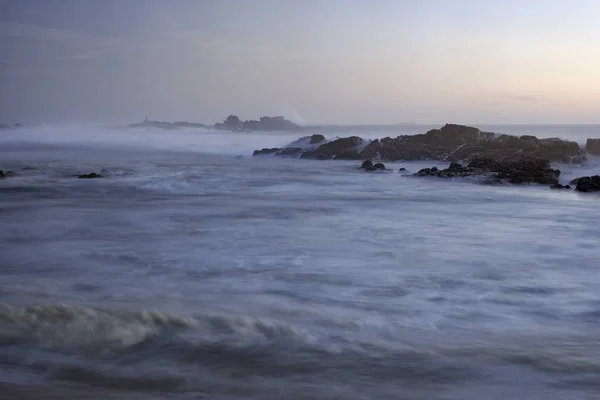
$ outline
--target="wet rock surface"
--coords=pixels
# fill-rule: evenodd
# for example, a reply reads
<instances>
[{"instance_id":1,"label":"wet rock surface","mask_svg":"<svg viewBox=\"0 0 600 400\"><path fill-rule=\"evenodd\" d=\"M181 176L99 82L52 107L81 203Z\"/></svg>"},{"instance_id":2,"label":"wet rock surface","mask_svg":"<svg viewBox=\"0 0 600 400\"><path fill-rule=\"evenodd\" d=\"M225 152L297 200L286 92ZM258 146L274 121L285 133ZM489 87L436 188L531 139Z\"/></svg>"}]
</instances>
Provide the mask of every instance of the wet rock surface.
<instances>
[{"instance_id":1,"label":"wet rock surface","mask_svg":"<svg viewBox=\"0 0 600 400\"><path fill-rule=\"evenodd\" d=\"M414 176L433 176L443 178L453 178L457 177L462 178L470 176L485 175L488 177L487 183L506 182L515 184L530 183L548 184L553 185L558 184L558 179L560 175L560 170L552 169L549 160L526 157L516 161L501 161L484 158L474 159L466 166L453 161L447 169L438 169L437 167L421 169Z\"/></svg>"},{"instance_id":2,"label":"wet rock surface","mask_svg":"<svg viewBox=\"0 0 600 400\"><path fill-rule=\"evenodd\" d=\"M577 143L556 138L548 138L540 139L530 135L515 136L507 135L499 135L489 132L484 132L474 127L452 124L447 124L439 129L433 129L423 134L399 136L395 138L388 137L372 140L366 140L356 136L336 139L322 144L316 148L302 150L301 158L358 160L375 159L386 161L407 161L428 160L468 162L478 158L492 159L505 162L514 162L527 157L547 160L559 163L583 163L586 159L586 153ZM322 135L312 135L320 140ZM320 143L311 140L311 144Z\"/></svg>"}]
</instances>

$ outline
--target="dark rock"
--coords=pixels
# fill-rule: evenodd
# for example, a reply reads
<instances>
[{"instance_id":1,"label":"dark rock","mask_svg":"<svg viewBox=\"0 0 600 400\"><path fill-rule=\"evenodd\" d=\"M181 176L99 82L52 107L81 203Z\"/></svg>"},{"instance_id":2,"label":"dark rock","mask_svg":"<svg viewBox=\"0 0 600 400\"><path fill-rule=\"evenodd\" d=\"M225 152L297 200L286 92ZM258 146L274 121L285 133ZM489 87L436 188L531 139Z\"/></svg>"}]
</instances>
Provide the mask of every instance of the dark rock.
<instances>
[{"instance_id":1,"label":"dark rock","mask_svg":"<svg viewBox=\"0 0 600 400\"><path fill-rule=\"evenodd\" d=\"M408 170L404 167L401 167L398 171L401 172L406 171Z\"/></svg>"},{"instance_id":2,"label":"dark rock","mask_svg":"<svg viewBox=\"0 0 600 400\"><path fill-rule=\"evenodd\" d=\"M582 177L578 179L577 184L575 190L581 192L595 192L600 191L600 175Z\"/></svg>"},{"instance_id":3,"label":"dark rock","mask_svg":"<svg viewBox=\"0 0 600 400\"><path fill-rule=\"evenodd\" d=\"M293 122L286 120L281 116L271 117L265 116L260 118L260 121L250 120L243 122L243 129L247 131L300 131L301 127Z\"/></svg>"},{"instance_id":4,"label":"dark rock","mask_svg":"<svg viewBox=\"0 0 600 400\"><path fill-rule=\"evenodd\" d=\"M300 126L287 120L283 116L269 117L267 116L261 117L259 121L253 120L249 120L242 122L236 115L231 115L222 123L218 123L214 125L214 129L234 132L253 131L297 131L302 130Z\"/></svg>"},{"instance_id":5,"label":"dark rock","mask_svg":"<svg viewBox=\"0 0 600 400\"><path fill-rule=\"evenodd\" d=\"M166 130L178 130L177 126L170 122L162 121L154 121L150 120L146 117L141 123L137 123L131 124L128 126L131 128L137 128L141 127L148 128L158 128Z\"/></svg>"},{"instance_id":6,"label":"dark rock","mask_svg":"<svg viewBox=\"0 0 600 400\"><path fill-rule=\"evenodd\" d=\"M276 155L281 156L300 156L302 153L302 149L298 147L288 147L276 153Z\"/></svg>"},{"instance_id":7,"label":"dark rock","mask_svg":"<svg viewBox=\"0 0 600 400\"><path fill-rule=\"evenodd\" d=\"M229 115L226 120L222 123L218 123L214 125L214 129L220 130L224 130L234 132L241 132L245 130L244 125L238 117L234 115Z\"/></svg>"},{"instance_id":8,"label":"dark rock","mask_svg":"<svg viewBox=\"0 0 600 400\"><path fill-rule=\"evenodd\" d=\"M274 154L281 151L283 149L279 148L262 148L264 149L254 151L253 154L253 156L257 156Z\"/></svg>"},{"instance_id":9,"label":"dark rock","mask_svg":"<svg viewBox=\"0 0 600 400\"><path fill-rule=\"evenodd\" d=\"M0 170L0 178L5 178L5 174L3 170Z\"/></svg>"},{"instance_id":10,"label":"dark rock","mask_svg":"<svg viewBox=\"0 0 600 400\"><path fill-rule=\"evenodd\" d=\"M586 142L586 151L591 154L596 155L600 155L600 139L596 139L588 138Z\"/></svg>"},{"instance_id":11,"label":"dark rock","mask_svg":"<svg viewBox=\"0 0 600 400\"><path fill-rule=\"evenodd\" d=\"M365 160L362 164L360 168L363 169L369 169L374 167L374 165L372 161L370 160Z\"/></svg>"},{"instance_id":12,"label":"dark rock","mask_svg":"<svg viewBox=\"0 0 600 400\"><path fill-rule=\"evenodd\" d=\"M317 151L320 153L330 157L335 157L335 159L344 159L355 160L361 158L357 148L364 142L361 138L354 136L353 137L343 138L326 143L318 147Z\"/></svg>"},{"instance_id":13,"label":"dark rock","mask_svg":"<svg viewBox=\"0 0 600 400\"><path fill-rule=\"evenodd\" d=\"M386 170L386 168L384 164L379 162L379 163L374 164L373 167L376 170Z\"/></svg>"},{"instance_id":14,"label":"dark rock","mask_svg":"<svg viewBox=\"0 0 600 400\"><path fill-rule=\"evenodd\" d=\"M492 159L499 162L515 162L525 157L543 159L547 159L551 162L570 163L580 163L586 161L586 155L576 142L566 141L557 138L539 139L530 135L517 136L503 135L496 137L493 133L483 132L473 127L452 124L448 124L439 129L435 129L422 134L392 138L388 137L371 141L363 147L364 141L358 137L341 138L321 145L317 150L308 150L309 154L305 158L316 158L316 154L321 154L323 158L358 160L375 159L394 161L427 160L466 162L479 158Z\"/></svg>"},{"instance_id":15,"label":"dark rock","mask_svg":"<svg viewBox=\"0 0 600 400\"><path fill-rule=\"evenodd\" d=\"M305 159L313 159L322 160L331 159L332 157L321 153L316 150L307 150L309 151L304 151L300 157L300 158Z\"/></svg>"},{"instance_id":16,"label":"dark rock","mask_svg":"<svg viewBox=\"0 0 600 400\"><path fill-rule=\"evenodd\" d=\"M469 163L466 167L456 162L451 163L447 169L439 170L436 167L423 169L415 174L417 176L435 176L444 178L459 177L465 177L474 175L493 174L489 177L488 182L493 183L498 183L502 181L507 181L514 184L525 183L556 184L561 171L552 169L548 160L540 159L535 159L526 157L516 161L499 161L488 159L475 159Z\"/></svg>"},{"instance_id":17,"label":"dark rock","mask_svg":"<svg viewBox=\"0 0 600 400\"><path fill-rule=\"evenodd\" d=\"M88 174L83 174L78 176L79 179L89 179L102 178L103 176L99 174L94 173L90 173Z\"/></svg>"},{"instance_id":18,"label":"dark rock","mask_svg":"<svg viewBox=\"0 0 600 400\"><path fill-rule=\"evenodd\" d=\"M316 134L312 135L310 140L310 144L316 144L324 141L325 139L325 137L323 135L319 134Z\"/></svg>"},{"instance_id":19,"label":"dark rock","mask_svg":"<svg viewBox=\"0 0 600 400\"><path fill-rule=\"evenodd\" d=\"M552 189L565 189L569 190L573 188L569 185L563 185L558 183L551 186L549 187Z\"/></svg>"},{"instance_id":20,"label":"dark rock","mask_svg":"<svg viewBox=\"0 0 600 400\"><path fill-rule=\"evenodd\" d=\"M576 186L580 178L576 178L572 180L569 184L575 186Z\"/></svg>"}]
</instances>

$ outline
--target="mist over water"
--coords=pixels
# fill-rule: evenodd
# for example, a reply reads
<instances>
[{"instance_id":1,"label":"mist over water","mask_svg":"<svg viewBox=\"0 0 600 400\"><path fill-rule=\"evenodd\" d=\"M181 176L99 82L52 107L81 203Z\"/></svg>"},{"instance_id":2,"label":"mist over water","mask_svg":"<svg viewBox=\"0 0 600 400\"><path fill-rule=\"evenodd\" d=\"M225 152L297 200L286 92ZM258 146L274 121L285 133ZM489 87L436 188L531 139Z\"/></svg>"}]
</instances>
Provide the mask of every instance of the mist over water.
<instances>
[{"instance_id":1,"label":"mist over water","mask_svg":"<svg viewBox=\"0 0 600 400\"><path fill-rule=\"evenodd\" d=\"M74 394L87 398L328 399L595 399L600 389L600 274L598 196L550 190L543 186L483 186L467 181L422 179L398 172L364 174L355 162L299 160L249 157L256 148L284 146L306 134L321 133L330 138L352 134L367 138L419 133L438 126L407 126L391 127L322 127L302 133L239 134L196 130L172 132L113 129L76 126L28 128L0 134L0 169L13 171L18 175L0 182L0 393L16 398L70 397ZM480 127L486 131L577 139L599 136L595 126L545 127ZM561 182L599 171L596 159L583 166L562 166ZM387 164L391 168L406 167L410 173L435 162ZM104 179L78 180L75 175L106 170Z\"/></svg>"}]
</instances>

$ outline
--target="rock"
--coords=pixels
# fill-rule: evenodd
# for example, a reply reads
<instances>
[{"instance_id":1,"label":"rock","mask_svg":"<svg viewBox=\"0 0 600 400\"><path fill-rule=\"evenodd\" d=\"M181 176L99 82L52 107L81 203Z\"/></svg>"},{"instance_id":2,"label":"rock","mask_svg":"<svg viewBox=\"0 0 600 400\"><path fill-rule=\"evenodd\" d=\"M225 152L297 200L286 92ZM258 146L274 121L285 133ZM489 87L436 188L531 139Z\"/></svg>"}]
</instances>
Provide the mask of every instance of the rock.
<instances>
[{"instance_id":1,"label":"rock","mask_svg":"<svg viewBox=\"0 0 600 400\"><path fill-rule=\"evenodd\" d=\"M214 129L220 130L224 130L234 132L241 132L245 130L244 125L238 117L234 115L229 115L226 120L222 123L218 123L214 125Z\"/></svg>"},{"instance_id":2,"label":"rock","mask_svg":"<svg viewBox=\"0 0 600 400\"><path fill-rule=\"evenodd\" d=\"M81 179L89 179L102 178L103 176L99 174L98 174L91 172L93 173L79 175L78 178Z\"/></svg>"},{"instance_id":3,"label":"rock","mask_svg":"<svg viewBox=\"0 0 600 400\"><path fill-rule=\"evenodd\" d=\"M362 164L360 168L361 169L367 169L367 170L374 167L374 165L371 160L365 160Z\"/></svg>"},{"instance_id":4,"label":"rock","mask_svg":"<svg viewBox=\"0 0 600 400\"><path fill-rule=\"evenodd\" d=\"M581 192L595 192L600 191L600 175L596 175L594 176L581 177L577 180L577 184L575 190Z\"/></svg>"},{"instance_id":5,"label":"rock","mask_svg":"<svg viewBox=\"0 0 600 400\"><path fill-rule=\"evenodd\" d=\"M262 148L264 149L254 151L253 154L253 156L257 156L274 154L283 150L280 148Z\"/></svg>"},{"instance_id":6,"label":"rock","mask_svg":"<svg viewBox=\"0 0 600 400\"><path fill-rule=\"evenodd\" d=\"M600 155L600 139L596 139L588 138L586 142L586 151L590 154L596 155Z\"/></svg>"},{"instance_id":7,"label":"rock","mask_svg":"<svg viewBox=\"0 0 600 400\"><path fill-rule=\"evenodd\" d=\"M354 136L351 137L339 139L323 144L317 148L318 153L331 157L335 157L335 159L345 159L354 160L362 158L358 151L358 147L364 142L361 138Z\"/></svg>"},{"instance_id":8,"label":"rock","mask_svg":"<svg viewBox=\"0 0 600 400\"><path fill-rule=\"evenodd\" d=\"M271 117L265 116L260 118L260 121L248 120L242 123L244 130L249 131L297 131L302 130L300 126L290 121L287 120L282 116Z\"/></svg>"},{"instance_id":9,"label":"rock","mask_svg":"<svg viewBox=\"0 0 600 400\"><path fill-rule=\"evenodd\" d=\"M3 170L0 170L0 178L5 178L5 174Z\"/></svg>"},{"instance_id":10,"label":"rock","mask_svg":"<svg viewBox=\"0 0 600 400\"><path fill-rule=\"evenodd\" d=\"M300 156L302 153L302 148L296 147L288 147L277 152L276 155L281 156Z\"/></svg>"},{"instance_id":11,"label":"rock","mask_svg":"<svg viewBox=\"0 0 600 400\"><path fill-rule=\"evenodd\" d=\"M253 120L247 120L243 122L235 115L231 115L222 123L218 123L213 126L214 129L233 132L254 131L297 131L302 130L300 126L287 120L283 116L269 117L267 116L261 117L259 121Z\"/></svg>"},{"instance_id":12,"label":"rock","mask_svg":"<svg viewBox=\"0 0 600 400\"><path fill-rule=\"evenodd\" d=\"M511 183L515 184L528 183L536 183L552 185L558 183L558 179L560 175L560 170L555 170L551 168L550 163L547 159L541 159L525 157L517 161L511 162L502 162L490 163L490 167L487 171L496 173L496 177L501 180L507 180Z\"/></svg>"},{"instance_id":13,"label":"rock","mask_svg":"<svg viewBox=\"0 0 600 400\"><path fill-rule=\"evenodd\" d=\"M380 162L373 164L371 160L367 160L362 163L362 164L360 168L365 170L368 171L374 171L381 170L385 172L386 168L384 164Z\"/></svg>"},{"instance_id":14,"label":"rock","mask_svg":"<svg viewBox=\"0 0 600 400\"><path fill-rule=\"evenodd\" d=\"M493 174L488 180L489 183L498 183L502 181L506 181L516 184L524 183L557 184L560 171L552 169L548 160L540 159L535 159L526 157L516 161L499 161L488 159L475 159L469 163L466 167L456 162L451 163L447 169L439 170L435 167L422 169L414 175L419 176L435 176L444 178L459 177L465 177L474 175Z\"/></svg>"},{"instance_id":15,"label":"rock","mask_svg":"<svg viewBox=\"0 0 600 400\"><path fill-rule=\"evenodd\" d=\"M408 170L404 167L402 167L397 171L400 172L406 171Z\"/></svg>"},{"instance_id":16,"label":"rock","mask_svg":"<svg viewBox=\"0 0 600 400\"><path fill-rule=\"evenodd\" d=\"M367 143L357 136L338 139L321 145L316 149L312 148L303 152L302 158L325 158L357 160L376 159L394 161L429 160L467 162L480 158L491 159L501 162L515 162L525 157L548 160L552 162L567 163L583 163L586 159L586 154L576 142L566 141L557 138L539 139L530 135L517 136L503 135L496 137L493 133L483 132L473 127L446 123L442 128L431 130L423 134L399 136L395 138L385 137ZM320 140L322 135L313 135L310 141L313 145L313 137L318 136Z\"/></svg>"},{"instance_id":17,"label":"rock","mask_svg":"<svg viewBox=\"0 0 600 400\"><path fill-rule=\"evenodd\" d=\"M105 169L101 169L100 174L105 175L109 174L109 171Z\"/></svg>"},{"instance_id":18,"label":"rock","mask_svg":"<svg viewBox=\"0 0 600 400\"><path fill-rule=\"evenodd\" d=\"M324 141L325 139L325 137L323 135L319 134L315 134L311 136L310 140L310 144L316 144Z\"/></svg>"},{"instance_id":19,"label":"rock","mask_svg":"<svg viewBox=\"0 0 600 400\"><path fill-rule=\"evenodd\" d=\"M313 159L322 160L331 159L332 157L318 152L317 150L307 150L309 151L304 151L300 157L302 159Z\"/></svg>"},{"instance_id":20,"label":"rock","mask_svg":"<svg viewBox=\"0 0 600 400\"><path fill-rule=\"evenodd\" d=\"M569 184L575 186L576 186L580 178L576 178L572 180Z\"/></svg>"},{"instance_id":21,"label":"rock","mask_svg":"<svg viewBox=\"0 0 600 400\"><path fill-rule=\"evenodd\" d=\"M558 183L551 186L549 187L552 189L565 189L569 190L573 188L569 185L563 185Z\"/></svg>"}]
</instances>

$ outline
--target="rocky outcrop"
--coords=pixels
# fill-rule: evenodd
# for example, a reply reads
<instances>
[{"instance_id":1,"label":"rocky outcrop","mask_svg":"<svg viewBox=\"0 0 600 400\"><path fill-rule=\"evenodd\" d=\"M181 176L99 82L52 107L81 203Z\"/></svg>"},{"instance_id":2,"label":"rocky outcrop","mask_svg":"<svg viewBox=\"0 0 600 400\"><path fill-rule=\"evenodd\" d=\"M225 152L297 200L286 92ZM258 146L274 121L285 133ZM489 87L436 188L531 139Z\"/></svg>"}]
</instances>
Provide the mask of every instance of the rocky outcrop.
<instances>
[{"instance_id":1,"label":"rocky outcrop","mask_svg":"<svg viewBox=\"0 0 600 400\"><path fill-rule=\"evenodd\" d=\"M266 116L262 117L258 121L254 120L247 120L243 122L235 115L231 115L222 123L218 123L214 125L214 129L235 132L241 132L245 131L249 132L270 131L300 131L302 127L287 120L283 116L270 117Z\"/></svg>"},{"instance_id":2,"label":"rocky outcrop","mask_svg":"<svg viewBox=\"0 0 600 400\"><path fill-rule=\"evenodd\" d=\"M317 154L329 158L352 160L357 160L363 158L361 155L360 146L365 142L360 137L352 136L352 137L337 139L324 144L320 146L316 149Z\"/></svg>"},{"instance_id":3,"label":"rocky outcrop","mask_svg":"<svg viewBox=\"0 0 600 400\"><path fill-rule=\"evenodd\" d=\"M596 139L588 138L586 142L586 150L589 154L596 155L600 155L600 139Z\"/></svg>"},{"instance_id":4,"label":"rocky outcrop","mask_svg":"<svg viewBox=\"0 0 600 400\"><path fill-rule=\"evenodd\" d=\"M325 137L323 135L319 134L313 134L315 135L311 135L309 144L317 144L322 142L325 141Z\"/></svg>"},{"instance_id":5,"label":"rocky outcrop","mask_svg":"<svg viewBox=\"0 0 600 400\"><path fill-rule=\"evenodd\" d=\"M592 176L583 177L576 179L576 186L575 190L581 192L596 192L600 191L600 175L596 175Z\"/></svg>"},{"instance_id":6,"label":"rocky outcrop","mask_svg":"<svg viewBox=\"0 0 600 400\"><path fill-rule=\"evenodd\" d=\"M456 162L452 162L448 168L440 170L436 167L423 169L414 174L416 176L434 176L443 178L462 177L481 175L486 178L485 183L496 183L507 182L515 184L530 183L548 184L552 185L557 184L560 174L559 170L552 169L548 160L525 157L516 161L500 161L492 159L481 158L472 160L466 167Z\"/></svg>"},{"instance_id":7,"label":"rocky outcrop","mask_svg":"<svg viewBox=\"0 0 600 400\"><path fill-rule=\"evenodd\" d=\"M452 124L448 124L439 129L431 130L423 134L399 136L395 138L388 137L371 141L366 141L358 137L341 138L304 151L301 157L308 158L327 159L331 158L356 160L361 159L378 159L388 161L401 161L430 160L468 162L477 158L484 158L502 161L516 161L526 157L544 159L559 163L582 163L586 158L585 153L576 142L567 141L555 138L541 139L528 135L519 136L499 135L481 131L477 128Z\"/></svg>"},{"instance_id":8,"label":"rocky outcrop","mask_svg":"<svg viewBox=\"0 0 600 400\"><path fill-rule=\"evenodd\" d=\"M275 154L281 151L283 149L279 148L264 148L260 150L256 150L253 152L253 156L261 156Z\"/></svg>"},{"instance_id":9,"label":"rocky outcrop","mask_svg":"<svg viewBox=\"0 0 600 400\"><path fill-rule=\"evenodd\" d=\"M150 120L146 117L142 122L138 123L129 124L128 127L131 128L154 128L166 130L178 130L181 128L206 128L206 125L198 123L188 122L182 121L174 122L160 121L156 121Z\"/></svg>"},{"instance_id":10,"label":"rocky outcrop","mask_svg":"<svg viewBox=\"0 0 600 400\"><path fill-rule=\"evenodd\" d=\"M231 115L222 123L218 123L214 125L214 129L235 132L241 132L246 130L241 120L237 116Z\"/></svg>"},{"instance_id":11,"label":"rocky outcrop","mask_svg":"<svg viewBox=\"0 0 600 400\"><path fill-rule=\"evenodd\" d=\"M89 179L102 178L103 176L99 174L95 173L91 172L93 173L79 175L78 178L81 179Z\"/></svg>"}]
</instances>

